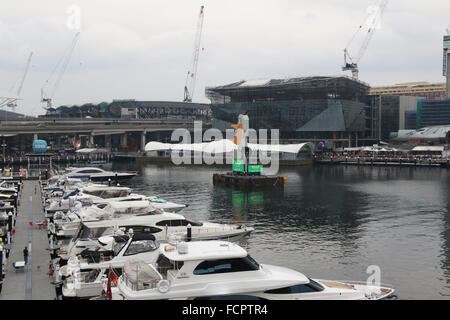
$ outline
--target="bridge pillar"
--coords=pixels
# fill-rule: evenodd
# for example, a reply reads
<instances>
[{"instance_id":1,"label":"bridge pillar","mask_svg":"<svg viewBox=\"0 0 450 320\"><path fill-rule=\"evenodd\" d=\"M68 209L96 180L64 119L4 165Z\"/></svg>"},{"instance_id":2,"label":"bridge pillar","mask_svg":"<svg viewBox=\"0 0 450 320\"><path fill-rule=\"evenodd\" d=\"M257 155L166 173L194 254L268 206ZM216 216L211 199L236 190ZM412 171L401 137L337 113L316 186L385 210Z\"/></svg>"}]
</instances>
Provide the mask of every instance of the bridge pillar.
<instances>
[{"instance_id":1,"label":"bridge pillar","mask_svg":"<svg viewBox=\"0 0 450 320\"><path fill-rule=\"evenodd\" d=\"M106 135L105 136L105 148L110 151L111 147L111 136L112 135L108 134Z\"/></svg>"},{"instance_id":2,"label":"bridge pillar","mask_svg":"<svg viewBox=\"0 0 450 320\"><path fill-rule=\"evenodd\" d=\"M125 134L120 135L120 147L123 148L127 148L127 133L123 133Z\"/></svg>"},{"instance_id":3,"label":"bridge pillar","mask_svg":"<svg viewBox=\"0 0 450 320\"><path fill-rule=\"evenodd\" d=\"M140 149L142 153L143 152L145 151L146 139L146 133L148 132L144 131L141 134L141 145Z\"/></svg>"},{"instance_id":4,"label":"bridge pillar","mask_svg":"<svg viewBox=\"0 0 450 320\"><path fill-rule=\"evenodd\" d=\"M92 148L94 145L94 136L91 132L90 136L89 134L88 147Z\"/></svg>"}]
</instances>

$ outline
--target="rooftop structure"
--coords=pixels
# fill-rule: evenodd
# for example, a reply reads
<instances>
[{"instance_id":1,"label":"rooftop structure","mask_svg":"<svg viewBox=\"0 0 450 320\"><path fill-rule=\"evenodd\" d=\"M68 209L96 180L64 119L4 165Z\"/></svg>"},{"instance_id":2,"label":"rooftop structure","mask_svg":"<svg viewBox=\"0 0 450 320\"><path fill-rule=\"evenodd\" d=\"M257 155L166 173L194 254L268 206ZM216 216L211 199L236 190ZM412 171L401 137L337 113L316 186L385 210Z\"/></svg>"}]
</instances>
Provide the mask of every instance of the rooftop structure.
<instances>
[{"instance_id":1,"label":"rooftop structure","mask_svg":"<svg viewBox=\"0 0 450 320\"><path fill-rule=\"evenodd\" d=\"M446 125L444 126L435 126L427 127L416 130L400 130L396 133L392 133L391 137L393 141L412 142L428 142L437 143L435 142L444 143L448 143L450 139L450 125Z\"/></svg>"},{"instance_id":2,"label":"rooftop structure","mask_svg":"<svg viewBox=\"0 0 450 320\"><path fill-rule=\"evenodd\" d=\"M442 98L446 97L446 83L431 83L424 81L422 82L415 82L401 83L389 86L372 87L369 92L369 95L388 95L411 96L415 96L422 97L430 99L438 98Z\"/></svg>"},{"instance_id":3,"label":"rooftop structure","mask_svg":"<svg viewBox=\"0 0 450 320\"><path fill-rule=\"evenodd\" d=\"M171 245L160 246L160 251L172 261L206 260L233 258L247 256L246 250L239 246L233 243L222 241L196 241L185 243L187 248L187 252L179 253L181 252Z\"/></svg>"},{"instance_id":4,"label":"rooftop structure","mask_svg":"<svg viewBox=\"0 0 450 320\"><path fill-rule=\"evenodd\" d=\"M306 77L283 79L244 80L226 85L222 86L206 88L206 96L211 100L213 104L232 102L265 101L290 100L297 99L341 99L359 101L364 101L365 96L369 88L369 84L344 76L335 77L321 76L314 77Z\"/></svg>"}]
</instances>

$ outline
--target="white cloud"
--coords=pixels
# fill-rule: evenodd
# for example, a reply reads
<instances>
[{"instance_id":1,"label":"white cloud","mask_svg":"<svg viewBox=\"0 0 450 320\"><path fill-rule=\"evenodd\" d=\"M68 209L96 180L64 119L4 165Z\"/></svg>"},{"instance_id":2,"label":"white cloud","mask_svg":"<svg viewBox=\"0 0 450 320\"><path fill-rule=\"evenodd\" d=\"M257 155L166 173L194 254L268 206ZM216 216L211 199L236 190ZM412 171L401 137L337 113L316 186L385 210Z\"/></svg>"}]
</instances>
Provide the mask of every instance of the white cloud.
<instances>
[{"instance_id":1,"label":"white cloud","mask_svg":"<svg viewBox=\"0 0 450 320\"><path fill-rule=\"evenodd\" d=\"M158 100L182 100L186 73L189 67L200 5L205 4L205 17L194 101L209 102L204 95L205 86L222 85L243 79L342 74L343 49L366 15L366 8L373 4L374 0L307 0L283 0L271 1L243 0L170 0L132 0L128 1L110 0L55 1L45 0L37 2L20 0L3 3L0 15L0 91L7 91L15 80L21 76L29 51L34 50L33 64L26 81L18 111L29 114L44 113L39 107L40 89L72 40L75 32L66 28L67 17L66 9L72 4L81 7L81 35L67 71L55 96L56 105L127 98ZM407 81L442 81L442 35L449 22L450 3L446 0L434 0L432 5L423 1L396 0L389 3L379 30L375 34L366 54L360 63L360 78L373 85L388 84Z\"/></svg>"}]
</instances>

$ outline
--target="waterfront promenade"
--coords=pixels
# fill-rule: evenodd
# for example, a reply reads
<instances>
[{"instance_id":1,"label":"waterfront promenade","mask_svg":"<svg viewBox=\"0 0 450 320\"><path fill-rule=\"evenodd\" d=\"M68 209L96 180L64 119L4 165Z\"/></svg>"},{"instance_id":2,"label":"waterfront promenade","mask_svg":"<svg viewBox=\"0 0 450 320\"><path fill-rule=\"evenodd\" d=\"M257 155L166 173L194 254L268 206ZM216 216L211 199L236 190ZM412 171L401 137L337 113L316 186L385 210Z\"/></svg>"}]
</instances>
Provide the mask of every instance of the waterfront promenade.
<instances>
[{"instance_id":1,"label":"waterfront promenade","mask_svg":"<svg viewBox=\"0 0 450 320\"><path fill-rule=\"evenodd\" d=\"M40 194L39 181L24 181L24 186L20 198L20 206L18 206L18 212L15 226L16 230L13 240L9 257L7 260L6 273L3 283L3 288L0 296L0 300L54 300L56 297L56 291L49 278L48 273L50 258L49 246L46 227L38 229L37 223L44 221L44 212ZM29 251L28 263L23 270L15 270L12 264L16 261L24 261L23 250L27 246ZM34 226L29 225L32 221Z\"/></svg>"}]
</instances>

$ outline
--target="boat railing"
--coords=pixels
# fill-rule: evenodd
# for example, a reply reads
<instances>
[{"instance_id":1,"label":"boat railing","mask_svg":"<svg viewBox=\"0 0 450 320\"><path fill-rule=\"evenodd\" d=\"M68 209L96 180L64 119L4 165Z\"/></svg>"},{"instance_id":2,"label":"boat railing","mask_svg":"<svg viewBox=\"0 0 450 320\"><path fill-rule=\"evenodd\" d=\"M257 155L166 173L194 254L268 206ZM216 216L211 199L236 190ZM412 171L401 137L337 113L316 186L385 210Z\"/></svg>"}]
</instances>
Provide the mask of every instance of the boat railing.
<instances>
[{"instance_id":1,"label":"boat railing","mask_svg":"<svg viewBox=\"0 0 450 320\"><path fill-rule=\"evenodd\" d=\"M372 283L367 281L363 281L345 280L336 280L333 282L339 282L352 285L352 284L357 285L374 286L378 286L380 287L394 289L394 287L392 284L380 283Z\"/></svg>"},{"instance_id":2,"label":"boat railing","mask_svg":"<svg viewBox=\"0 0 450 320\"><path fill-rule=\"evenodd\" d=\"M152 289L157 288L157 284L160 280L161 279L157 279L148 281L140 281L139 279L135 280L130 279L125 273L121 275L122 282L123 281L124 282L126 286L130 288L131 290L136 291Z\"/></svg>"},{"instance_id":3,"label":"boat railing","mask_svg":"<svg viewBox=\"0 0 450 320\"><path fill-rule=\"evenodd\" d=\"M66 278L64 281L64 285L66 285L69 283L76 283L74 282L83 283L93 283L97 280L98 276L98 273L93 273L90 271L87 271L83 272L79 272Z\"/></svg>"}]
</instances>

